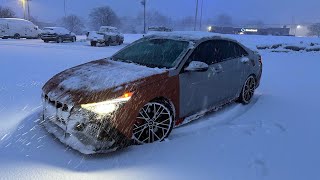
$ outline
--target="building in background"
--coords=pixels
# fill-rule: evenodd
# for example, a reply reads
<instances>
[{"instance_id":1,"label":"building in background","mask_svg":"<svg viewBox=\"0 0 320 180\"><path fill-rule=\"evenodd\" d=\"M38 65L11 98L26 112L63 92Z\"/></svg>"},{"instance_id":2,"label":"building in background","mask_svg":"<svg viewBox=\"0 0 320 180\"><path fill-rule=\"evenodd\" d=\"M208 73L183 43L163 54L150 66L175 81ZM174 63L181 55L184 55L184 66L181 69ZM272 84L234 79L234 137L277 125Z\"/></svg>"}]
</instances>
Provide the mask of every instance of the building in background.
<instances>
[{"instance_id":1,"label":"building in background","mask_svg":"<svg viewBox=\"0 0 320 180\"><path fill-rule=\"evenodd\" d=\"M290 36L290 28L285 27L279 28L257 28L231 27L212 26L209 26L208 29L209 32L211 32L225 34L241 34L260 35L265 35L282 36Z\"/></svg>"}]
</instances>

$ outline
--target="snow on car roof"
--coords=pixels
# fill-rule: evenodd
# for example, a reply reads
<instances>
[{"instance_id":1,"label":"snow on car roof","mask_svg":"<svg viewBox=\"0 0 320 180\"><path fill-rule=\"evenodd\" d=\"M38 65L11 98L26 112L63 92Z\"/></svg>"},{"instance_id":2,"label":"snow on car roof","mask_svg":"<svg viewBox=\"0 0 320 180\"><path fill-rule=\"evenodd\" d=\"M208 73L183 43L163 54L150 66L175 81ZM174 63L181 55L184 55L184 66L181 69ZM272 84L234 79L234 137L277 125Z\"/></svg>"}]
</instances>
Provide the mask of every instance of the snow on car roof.
<instances>
[{"instance_id":1,"label":"snow on car roof","mask_svg":"<svg viewBox=\"0 0 320 180\"><path fill-rule=\"evenodd\" d=\"M160 32L152 33L151 35L147 35L144 37L149 38L158 37L165 38L176 39L190 41L196 41L207 38L222 38L221 34L205 32L197 31L175 31L173 32ZM228 37L223 37L223 38L227 38Z\"/></svg>"},{"instance_id":2,"label":"snow on car roof","mask_svg":"<svg viewBox=\"0 0 320 180\"><path fill-rule=\"evenodd\" d=\"M29 21L24 19L18 18L0 18L0 20L11 20L22 21L31 22Z\"/></svg>"},{"instance_id":3,"label":"snow on car roof","mask_svg":"<svg viewBox=\"0 0 320 180\"><path fill-rule=\"evenodd\" d=\"M101 28L116 29L118 29L116 27L108 26L101 26Z\"/></svg>"},{"instance_id":4,"label":"snow on car roof","mask_svg":"<svg viewBox=\"0 0 320 180\"><path fill-rule=\"evenodd\" d=\"M42 29L64 29L66 28L60 27L45 27Z\"/></svg>"}]
</instances>

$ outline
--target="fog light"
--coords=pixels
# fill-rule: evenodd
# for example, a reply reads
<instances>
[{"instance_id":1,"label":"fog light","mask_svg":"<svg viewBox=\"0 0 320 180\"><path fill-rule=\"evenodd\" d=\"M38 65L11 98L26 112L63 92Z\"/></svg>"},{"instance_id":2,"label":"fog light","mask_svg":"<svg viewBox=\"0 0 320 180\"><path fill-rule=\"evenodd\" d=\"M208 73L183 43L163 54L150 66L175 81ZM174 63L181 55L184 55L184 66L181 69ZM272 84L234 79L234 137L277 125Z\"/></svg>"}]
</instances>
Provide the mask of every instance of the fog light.
<instances>
[{"instance_id":1,"label":"fog light","mask_svg":"<svg viewBox=\"0 0 320 180\"><path fill-rule=\"evenodd\" d=\"M85 127L84 123L77 123L74 128L76 131L82 131L86 128Z\"/></svg>"}]
</instances>

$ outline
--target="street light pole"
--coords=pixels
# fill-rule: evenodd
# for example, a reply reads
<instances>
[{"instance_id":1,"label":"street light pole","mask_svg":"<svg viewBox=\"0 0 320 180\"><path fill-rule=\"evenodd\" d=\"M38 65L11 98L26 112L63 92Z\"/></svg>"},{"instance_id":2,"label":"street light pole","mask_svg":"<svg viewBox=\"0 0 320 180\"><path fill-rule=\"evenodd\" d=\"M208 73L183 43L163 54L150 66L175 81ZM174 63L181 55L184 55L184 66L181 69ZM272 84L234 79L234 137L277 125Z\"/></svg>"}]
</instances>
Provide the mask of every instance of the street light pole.
<instances>
[{"instance_id":1,"label":"street light pole","mask_svg":"<svg viewBox=\"0 0 320 180\"><path fill-rule=\"evenodd\" d=\"M23 9L24 13L24 19L26 19L26 0L20 0L20 1L22 4Z\"/></svg>"},{"instance_id":2,"label":"street light pole","mask_svg":"<svg viewBox=\"0 0 320 180\"><path fill-rule=\"evenodd\" d=\"M148 0L142 0L141 3L144 7L144 34L146 34L146 1Z\"/></svg>"},{"instance_id":3,"label":"street light pole","mask_svg":"<svg viewBox=\"0 0 320 180\"><path fill-rule=\"evenodd\" d=\"M198 6L199 0L196 0L196 9L195 18L194 31L196 31L197 24L198 14Z\"/></svg>"},{"instance_id":4,"label":"street light pole","mask_svg":"<svg viewBox=\"0 0 320 180\"><path fill-rule=\"evenodd\" d=\"M64 15L66 18L66 0L64 0Z\"/></svg>"},{"instance_id":5,"label":"street light pole","mask_svg":"<svg viewBox=\"0 0 320 180\"><path fill-rule=\"evenodd\" d=\"M203 1L205 0L202 0L201 3L201 9L200 22L200 30L202 30L202 25L203 11Z\"/></svg>"},{"instance_id":6,"label":"street light pole","mask_svg":"<svg viewBox=\"0 0 320 180\"><path fill-rule=\"evenodd\" d=\"M30 7L29 2L32 0L27 0L27 4L28 12L28 20L32 19L31 18L30 11Z\"/></svg>"}]
</instances>

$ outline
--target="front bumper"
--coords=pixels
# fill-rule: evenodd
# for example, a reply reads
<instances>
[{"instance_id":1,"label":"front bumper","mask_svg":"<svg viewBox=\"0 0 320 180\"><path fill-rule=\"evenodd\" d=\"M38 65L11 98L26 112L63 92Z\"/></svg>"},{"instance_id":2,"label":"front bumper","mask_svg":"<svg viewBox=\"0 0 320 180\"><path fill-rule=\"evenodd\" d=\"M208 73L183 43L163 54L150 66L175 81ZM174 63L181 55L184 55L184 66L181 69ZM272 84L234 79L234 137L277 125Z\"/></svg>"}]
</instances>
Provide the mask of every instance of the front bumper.
<instances>
[{"instance_id":1,"label":"front bumper","mask_svg":"<svg viewBox=\"0 0 320 180\"><path fill-rule=\"evenodd\" d=\"M57 35L49 34L42 34L41 37L42 40L46 40L53 41L57 40L58 36Z\"/></svg>"},{"instance_id":2,"label":"front bumper","mask_svg":"<svg viewBox=\"0 0 320 180\"><path fill-rule=\"evenodd\" d=\"M42 124L48 132L52 134L57 138L63 143L80 152L84 154L88 154L103 153L111 152L124 147L131 145L132 141L128 139L114 127L113 127L108 118L100 119L99 120L90 113L86 112L82 109L77 109L73 108L69 111L65 106L53 101L46 99L43 106Z\"/></svg>"}]
</instances>

